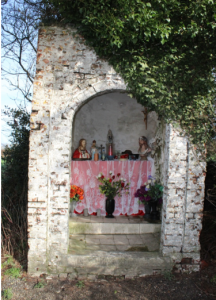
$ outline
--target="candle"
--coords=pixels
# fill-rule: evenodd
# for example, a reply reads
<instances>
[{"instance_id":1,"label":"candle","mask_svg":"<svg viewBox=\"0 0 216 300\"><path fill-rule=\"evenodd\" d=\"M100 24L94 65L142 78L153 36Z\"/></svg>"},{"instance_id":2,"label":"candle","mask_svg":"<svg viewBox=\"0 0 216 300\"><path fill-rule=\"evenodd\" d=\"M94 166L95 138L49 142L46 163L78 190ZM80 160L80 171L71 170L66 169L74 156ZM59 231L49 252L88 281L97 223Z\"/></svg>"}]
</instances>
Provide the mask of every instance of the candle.
<instances>
[{"instance_id":1,"label":"candle","mask_svg":"<svg viewBox=\"0 0 216 300\"><path fill-rule=\"evenodd\" d=\"M109 144L109 148L108 155L111 156L113 155L112 144Z\"/></svg>"},{"instance_id":2,"label":"candle","mask_svg":"<svg viewBox=\"0 0 216 300\"><path fill-rule=\"evenodd\" d=\"M98 161L99 159L99 155L100 154L96 153L94 155L94 161Z\"/></svg>"}]
</instances>

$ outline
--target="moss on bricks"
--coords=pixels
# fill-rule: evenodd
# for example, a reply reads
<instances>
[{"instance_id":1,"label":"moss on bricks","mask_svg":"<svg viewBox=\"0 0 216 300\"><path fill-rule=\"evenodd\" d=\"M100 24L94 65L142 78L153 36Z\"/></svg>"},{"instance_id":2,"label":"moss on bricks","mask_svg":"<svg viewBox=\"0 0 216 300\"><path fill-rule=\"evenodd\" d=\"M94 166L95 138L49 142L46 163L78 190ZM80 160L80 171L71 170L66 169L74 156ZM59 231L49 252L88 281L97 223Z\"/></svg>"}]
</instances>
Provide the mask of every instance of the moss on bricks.
<instances>
[{"instance_id":1,"label":"moss on bricks","mask_svg":"<svg viewBox=\"0 0 216 300\"><path fill-rule=\"evenodd\" d=\"M72 234L85 234L90 229L90 225L87 223L74 223L70 222L69 225L69 233Z\"/></svg>"}]
</instances>

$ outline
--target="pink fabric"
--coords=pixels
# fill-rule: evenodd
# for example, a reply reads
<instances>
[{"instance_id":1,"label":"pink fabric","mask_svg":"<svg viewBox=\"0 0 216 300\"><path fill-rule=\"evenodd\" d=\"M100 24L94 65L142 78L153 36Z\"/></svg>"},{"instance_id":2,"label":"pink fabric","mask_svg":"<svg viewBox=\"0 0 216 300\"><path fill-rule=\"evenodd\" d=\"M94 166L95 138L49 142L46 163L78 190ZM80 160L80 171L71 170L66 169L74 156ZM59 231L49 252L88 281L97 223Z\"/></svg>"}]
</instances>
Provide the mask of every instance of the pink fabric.
<instances>
[{"instance_id":1,"label":"pink fabric","mask_svg":"<svg viewBox=\"0 0 216 300\"><path fill-rule=\"evenodd\" d=\"M134 194L138 188L146 182L148 177L151 173L152 165L151 167L152 162L148 161L71 161L71 183L80 187L84 190L84 198L81 202L76 204L76 211L80 213L82 212L84 208L88 208L89 215L97 211L97 209L101 209L101 215L104 216L106 215L105 208L105 195L101 194L99 190L99 182L96 177L101 171L105 177L109 177L109 172L112 171L116 175L120 172L122 178L126 179L126 182L130 182L129 194L127 195L123 192L122 197L115 197L115 208L114 215L126 214L128 215L137 214L140 210L144 211L144 205L138 203L138 198L134 198Z\"/></svg>"}]
</instances>

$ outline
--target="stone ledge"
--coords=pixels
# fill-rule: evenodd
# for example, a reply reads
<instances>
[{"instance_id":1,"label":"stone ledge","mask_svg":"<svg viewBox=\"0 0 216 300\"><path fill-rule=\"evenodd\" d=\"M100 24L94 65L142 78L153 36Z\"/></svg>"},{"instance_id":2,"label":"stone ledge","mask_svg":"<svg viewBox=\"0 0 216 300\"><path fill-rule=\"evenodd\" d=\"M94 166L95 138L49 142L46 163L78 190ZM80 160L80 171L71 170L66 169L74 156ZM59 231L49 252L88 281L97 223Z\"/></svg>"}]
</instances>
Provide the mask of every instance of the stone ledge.
<instances>
[{"instance_id":1,"label":"stone ledge","mask_svg":"<svg viewBox=\"0 0 216 300\"><path fill-rule=\"evenodd\" d=\"M71 279L80 278L88 278L94 279L99 276L104 276L108 275L115 276L125 276L125 278L130 278L142 276L153 275L160 273L162 273L166 270L170 270L173 268L174 264L170 257L164 257L158 252L147 252L149 253L137 252L136 253L130 252L127 253L123 252L110 252L98 251L97 254L79 255L70 255L62 256L62 260L60 259L57 264L50 265L48 270L44 274L50 272L54 277L57 273L60 279L67 277ZM34 268L30 268L28 273L33 274L39 274L32 269Z\"/></svg>"},{"instance_id":2,"label":"stone ledge","mask_svg":"<svg viewBox=\"0 0 216 300\"><path fill-rule=\"evenodd\" d=\"M108 223L93 223L73 222L70 218L69 225L69 233L72 234L136 234L153 233L160 232L161 230L161 224L141 224L143 223L138 224Z\"/></svg>"}]
</instances>

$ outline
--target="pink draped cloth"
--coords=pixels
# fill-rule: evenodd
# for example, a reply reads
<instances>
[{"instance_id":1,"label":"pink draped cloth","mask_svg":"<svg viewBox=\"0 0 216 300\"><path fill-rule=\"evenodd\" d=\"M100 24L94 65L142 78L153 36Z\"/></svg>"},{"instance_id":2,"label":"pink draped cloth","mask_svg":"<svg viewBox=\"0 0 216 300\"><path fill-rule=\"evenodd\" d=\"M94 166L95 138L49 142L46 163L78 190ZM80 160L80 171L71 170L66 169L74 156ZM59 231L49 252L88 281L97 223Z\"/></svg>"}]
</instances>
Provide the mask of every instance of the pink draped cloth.
<instances>
[{"instance_id":1,"label":"pink draped cloth","mask_svg":"<svg viewBox=\"0 0 216 300\"><path fill-rule=\"evenodd\" d=\"M76 212L81 213L84 208L88 208L88 213L90 214L95 213L99 208L101 211L101 215L106 216L105 205L105 195L101 194L98 187L100 183L96 177L101 171L106 178L110 177L108 172L112 171L115 176L120 172L122 178L126 179L126 183L130 183L129 195L127 195L123 192L121 197L115 197L115 208L114 215L126 214L128 215L137 214L140 210L144 211L144 205L139 203L137 198L133 197L136 190L147 181L149 175L151 175L152 163L151 161L71 161L71 183L80 187L84 190L84 199L76 204Z\"/></svg>"}]
</instances>

